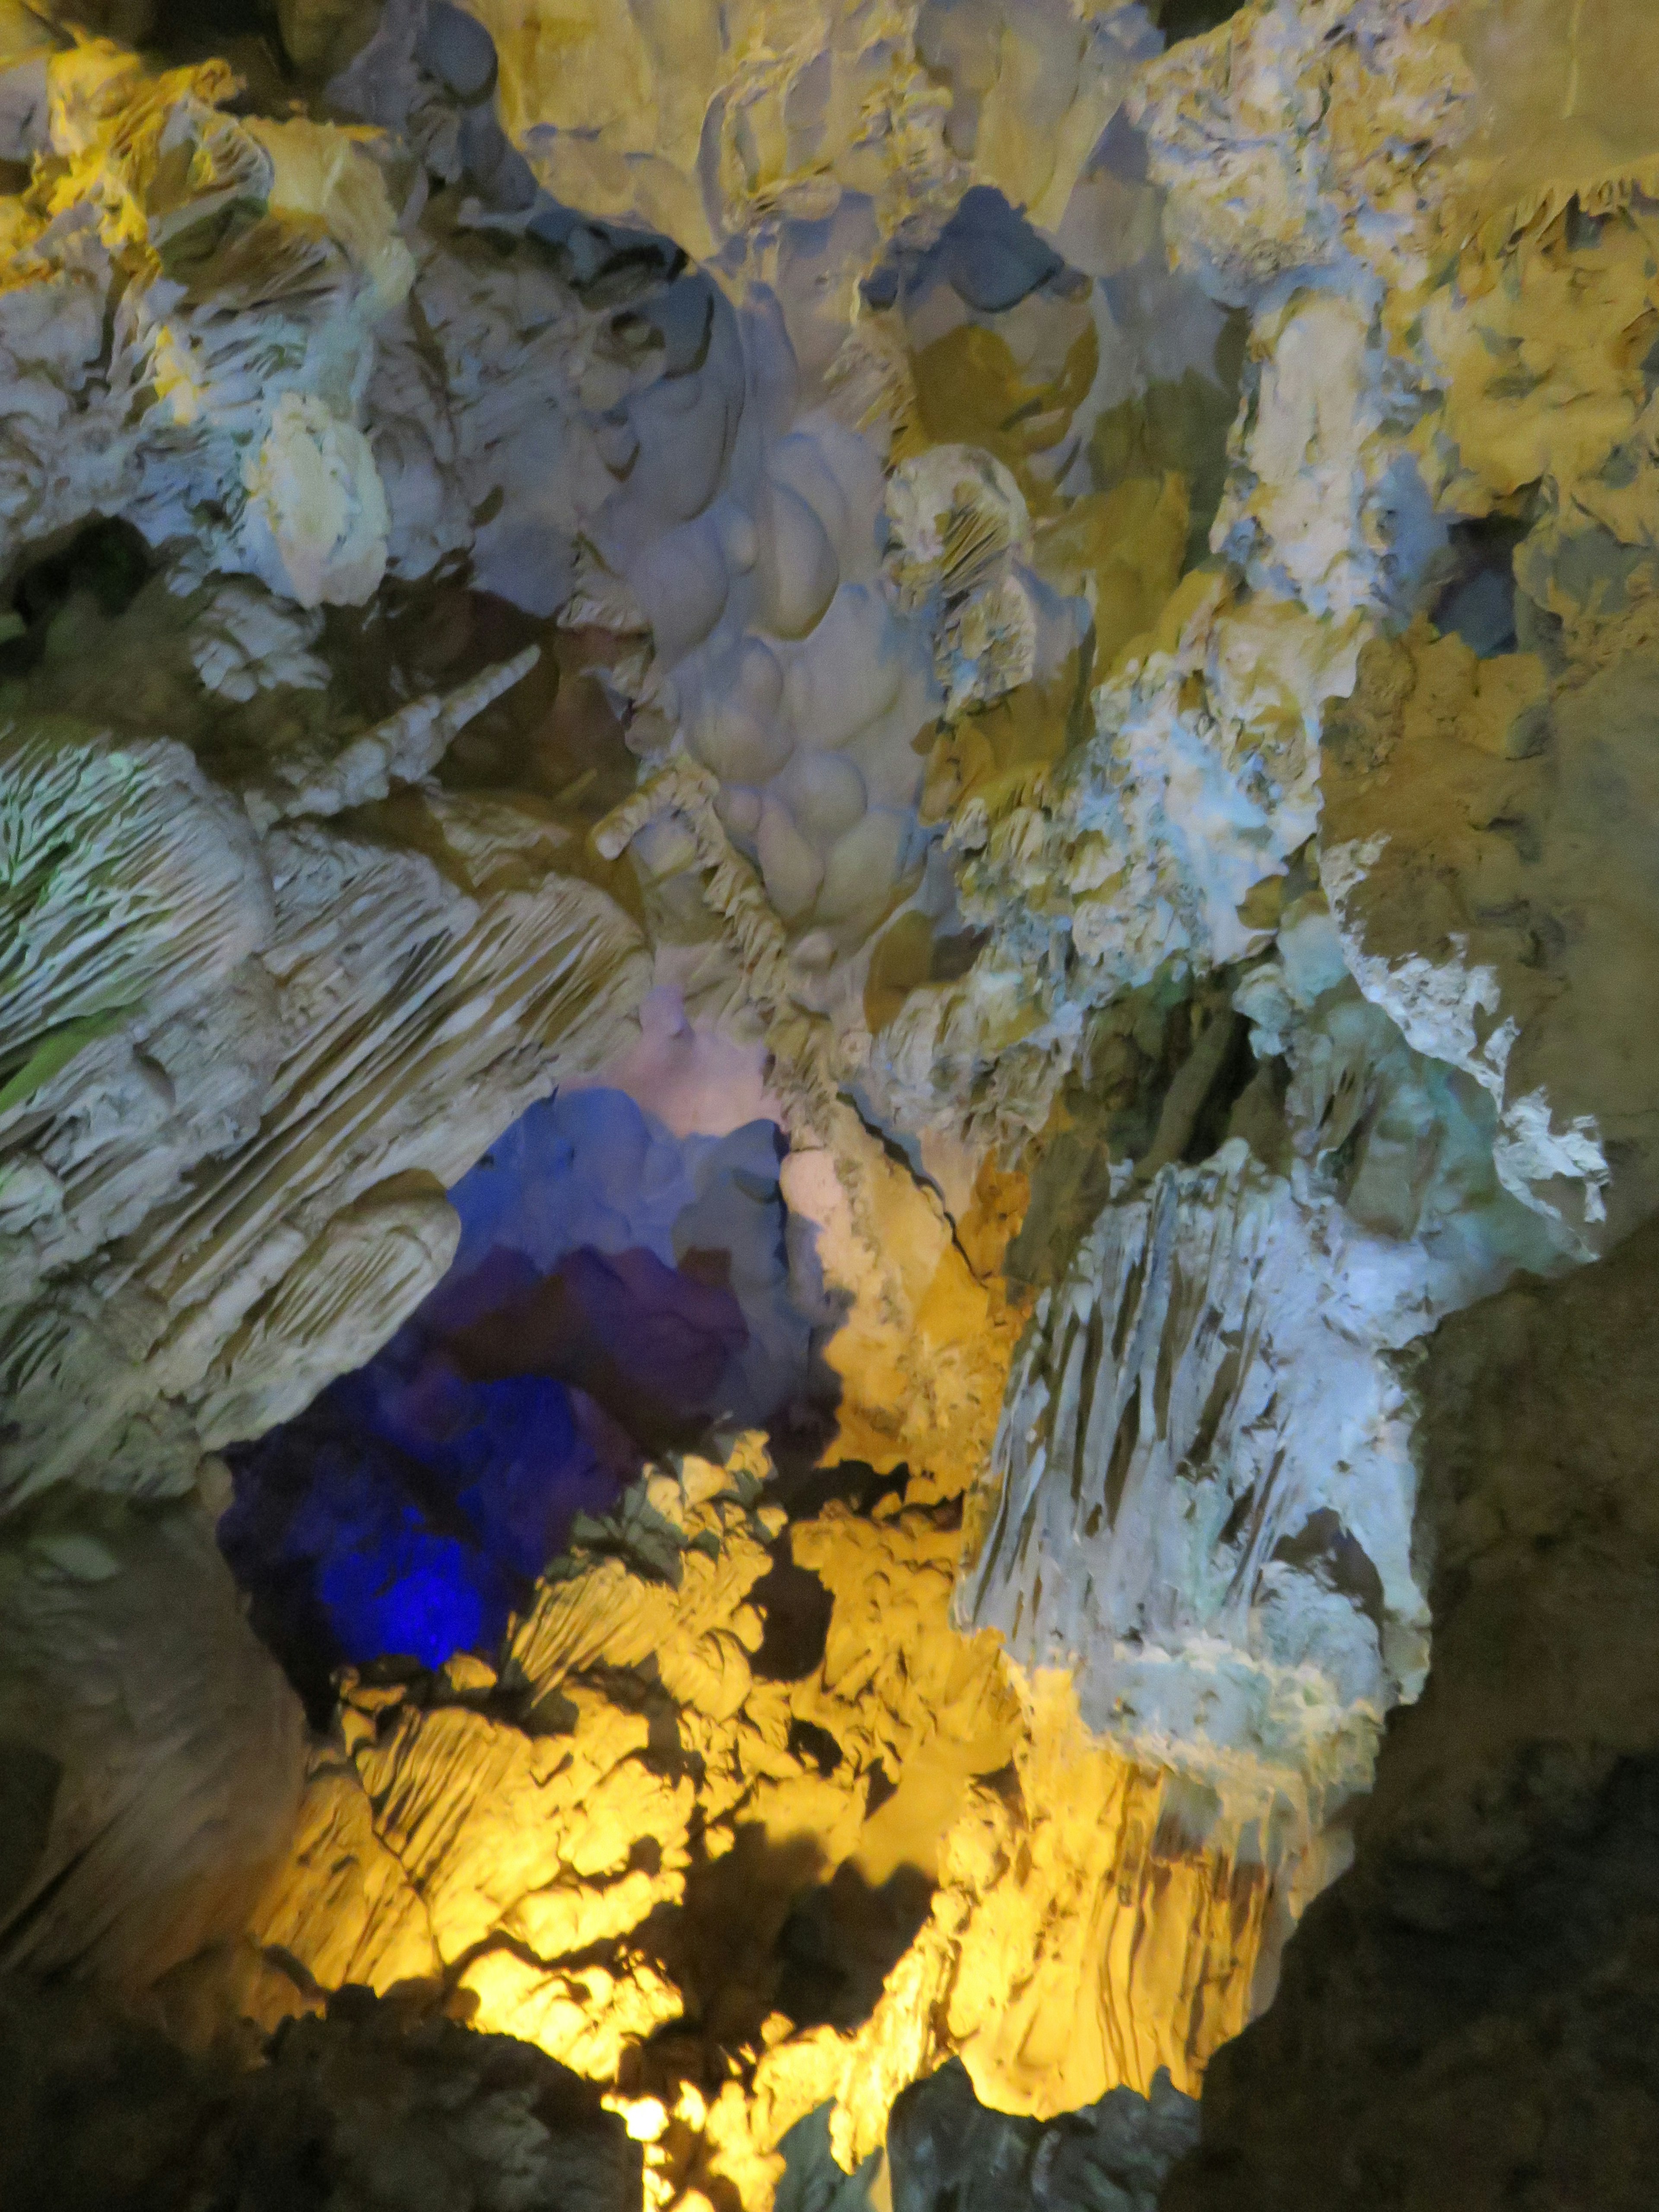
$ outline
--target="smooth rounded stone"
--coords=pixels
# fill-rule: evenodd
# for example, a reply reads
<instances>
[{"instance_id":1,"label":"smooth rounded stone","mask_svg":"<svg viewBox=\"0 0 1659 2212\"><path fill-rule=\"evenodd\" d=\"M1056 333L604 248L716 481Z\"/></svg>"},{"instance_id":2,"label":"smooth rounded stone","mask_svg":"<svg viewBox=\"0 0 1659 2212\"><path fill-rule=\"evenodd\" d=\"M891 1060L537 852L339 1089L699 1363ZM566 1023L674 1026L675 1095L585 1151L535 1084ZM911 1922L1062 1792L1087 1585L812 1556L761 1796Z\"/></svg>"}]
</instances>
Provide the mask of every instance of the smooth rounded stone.
<instances>
[{"instance_id":1,"label":"smooth rounded stone","mask_svg":"<svg viewBox=\"0 0 1659 2212\"><path fill-rule=\"evenodd\" d=\"M772 472L817 507L817 484L831 484L846 520L836 530L825 508L817 508L834 540L844 583L868 582L879 573L881 549L878 532L885 495L886 473L872 442L827 414L817 411L803 418L789 439L779 444L769 464Z\"/></svg>"},{"instance_id":2,"label":"smooth rounded stone","mask_svg":"<svg viewBox=\"0 0 1659 2212\"><path fill-rule=\"evenodd\" d=\"M743 365L743 390L767 446L776 443L793 428L802 406L799 366L781 303L767 286L755 286L744 301L739 343ZM738 327L736 315L727 307L735 338Z\"/></svg>"},{"instance_id":3,"label":"smooth rounded stone","mask_svg":"<svg viewBox=\"0 0 1659 2212\"><path fill-rule=\"evenodd\" d=\"M770 797L765 801L757 837L757 847L767 895L786 922L799 919L811 907L825 878L825 864L802 836L787 809Z\"/></svg>"},{"instance_id":4,"label":"smooth rounded stone","mask_svg":"<svg viewBox=\"0 0 1659 2212\"><path fill-rule=\"evenodd\" d=\"M664 348L662 372L665 379L677 380L701 368L708 355L717 300L712 280L700 272L690 273L641 303L636 312L660 334Z\"/></svg>"},{"instance_id":5,"label":"smooth rounded stone","mask_svg":"<svg viewBox=\"0 0 1659 2212\"><path fill-rule=\"evenodd\" d=\"M833 214L818 218L787 221L781 226L776 271L777 289L801 379L816 381L829 370L843 342L853 314L858 276L881 247L873 203L866 194L844 189Z\"/></svg>"},{"instance_id":6,"label":"smooth rounded stone","mask_svg":"<svg viewBox=\"0 0 1659 2212\"><path fill-rule=\"evenodd\" d=\"M768 539L760 566L761 599L760 619L768 629L783 639L802 640L817 626L836 593L840 578L836 553L820 518L803 497L786 486L774 483L770 491Z\"/></svg>"},{"instance_id":7,"label":"smooth rounded stone","mask_svg":"<svg viewBox=\"0 0 1659 2212\"><path fill-rule=\"evenodd\" d=\"M523 155L511 144L493 113L479 108L468 113L462 122L459 142L461 156L468 179L487 204L502 211L521 211L534 206L538 193L534 176Z\"/></svg>"},{"instance_id":8,"label":"smooth rounded stone","mask_svg":"<svg viewBox=\"0 0 1659 2212\"><path fill-rule=\"evenodd\" d=\"M602 416L593 429L593 443L606 470L619 480L625 480L637 459L640 448L638 437L624 410Z\"/></svg>"},{"instance_id":9,"label":"smooth rounded stone","mask_svg":"<svg viewBox=\"0 0 1659 2212\"><path fill-rule=\"evenodd\" d=\"M904 669L885 600L866 586L854 586L841 589L815 629L806 651L793 659L786 678L785 696L791 719L803 742L817 747L838 748L892 708L903 683Z\"/></svg>"},{"instance_id":10,"label":"smooth rounded stone","mask_svg":"<svg viewBox=\"0 0 1659 2212\"><path fill-rule=\"evenodd\" d=\"M720 391L702 389L702 373L695 372L678 379L662 379L628 402L630 421L641 446L641 465L629 487L630 498L641 503L657 528L701 515L716 496L726 460L732 419Z\"/></svg>"},{"instance_id":11,"label":"smooth rounded stone","mask_svg":"<svg viewBox=\"0 0 1659 2212\"><path fill-rule=\"evenodd\" d=\"M419 64L462 100L471 102L482 99L494 88L498 62L494 42L484 25L449 0L430 0L427 18L415 51Z\"/></svg>"},{"instance_id":12,"label":"smooth rounded stone","mask_svg":"<svg viewBox=\"0 0 1659 2212\"><path fill-rule=\"evenodd\" d=\"M825 924L845 923L878 906L890 895L898 880L909 824L906 817L894 810L872 810L836 842L823 866L823 884L817 907L817 918Z\"/></svg>"},{"instance_id":13,"label":"smooth rounded stone","mask_svg":"<svg viewBox=\"0 0 1659 2212\"><path fill-rule=\"evenodd\" d=\"M723 669L716 670L708 686L703 710L697 719L692 742L696 755L726 783L764 784L782 769L790 758L793 740L777 715L783 695L783 676L776 657L763 640L746 637Z\"/></svg>"},{"instance_id":14,"label":"smooth rounded stone","mask_svg":"<svg viewBox=\"0 0 1659 2212\"><path fill-rule=\"evenodd\" d=\"M818 438L797 430L781 441L768 456L767 472L774 484L787 488L809 506L820 520L840 560L850 526L849 501Z\"/></svg>"},{"instance_id":15,"label":"smooth rounded stone","mask_svg":"<svg viewBox=\"0 0 1659 2212\"><path fill-rule=\"evenodd\" d=\"M908 812L919 800L925 766L913 742L929 715L927 696L918 701L913 687L907 687L888 713L837 749L860 769L869 805L892 807Z\"/></svg>"},{"instance_id":16,"label":"smooth rounded stone","mask_svg":"<svg viewBox=\"0 0 1659 2212\"><path fill-rule=\"evenodd\" d=\"M865 815L867 803L864 779L856 764L839 753L801 750L774 785L774 794L787 805L802 834L819 850L825 851L854 826Z\"/></svg>"},{"instance_id":17,"label":"smooth rounded stone","mask_svg":"<svg viewBox=\"0 0 1659 2212\"><path fill-rule=\"evenodd\" d=\"M745 575L755 567L760 550L759 534L752 516L729 495L723 495L710 511L731 574Z\"/></svg>"},{"instance_id":18,"label":"smooth rounded stone","mask_svg":"<svg viewBox=\"0 0 1659 2212\"><path fill-rule=\"evenodd\" d=\"M758 827L763 814L763 797L758 791L744 785L723 788L716 802L717 811L729 834L740 837L751 837Z\"/></svg>"},{"instance_id":19,"label":"smooth rounded stone","mask_svg":"<svg viewBox=\"0 0 1659 2212\"><path fill-rule=\"evenodd\" d=\"M831 967L837 957L837 949L834 938L826 929L814 929L803 937L793 949L792 957L796 966L807 972L821 972Z\"/></svg>"},{"instance_id":20,"label":"smooth rounded stone","mask_svg":"<svg viewBox=\"0 0 1659 2212\"><path fill-rule=\"evenodd\" d=\"M715 628L726 606L729 580L715 530L694 522L665 534L647 548L629 577L653 630L659 659L669 666L702 643Z\"/></svg>"},{"instance_id":21,"label":"smooth rounded stone","mask_svg":"<svg viewBox=\"0 0 1659 2212\"><path fill-rule=\"evenodd\" d=\"M716 298L711 312L706 355L700 366L680 375L660 377L628 401L629 414L642 447L641 464L629 488L629 501L647 506L660 522L683 521L702 513L716 496L745 407L745 368L742 346L729 305Z\"/></svg>"},{"instance_id":22,"label":"smooth rounded stone","mask_svg":"<svg viewBox=\"0 0 1659 2212\"><path fill-rule=\"evenodd\" d=\"M767 784L788 763L792 748L787 732L735 708L721 706L698 730L692 742L696 755L724 781L748 786Z\"/></svg>"},{"instance_id":23,"label":"smooth rounded stone","mask_svg":"<svg viewBox=\"0 0 1659 2212\"><path fill-rule=\"evenodd\" d=\"M777 656L765 641L751 635L743 639L727 665L721 690L733 708L764 721L776 716L783 700L784 674Z\"/></svg>"}]
</instances>

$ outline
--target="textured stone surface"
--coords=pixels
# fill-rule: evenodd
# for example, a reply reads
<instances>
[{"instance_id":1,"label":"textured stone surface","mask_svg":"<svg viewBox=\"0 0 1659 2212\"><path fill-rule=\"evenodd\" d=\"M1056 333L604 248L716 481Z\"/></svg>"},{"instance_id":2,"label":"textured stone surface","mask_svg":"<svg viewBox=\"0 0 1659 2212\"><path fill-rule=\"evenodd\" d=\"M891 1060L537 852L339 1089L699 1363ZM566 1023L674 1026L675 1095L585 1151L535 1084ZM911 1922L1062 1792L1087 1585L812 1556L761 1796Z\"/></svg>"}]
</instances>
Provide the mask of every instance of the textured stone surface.
<instances>
[{"instance_id":1,"label":"textured stone surface","mask_svg":"<svg viewBox=\"0 0 1659 2212\"><path fill-rule=\"evenodd\" d=\"M1158 2187L1170 2165L1189 2144L1198 2120L1194 2106L1171 2088L1166 2074L1157 2075L1146 2099L1123 2089L1048 2126L1013 2118L977 2105L962 2068L954 2062L896 2100L890 2124L887 2151L894 2212L940 2212L951 2204L975 2212L981 2208L1061 2205L1115 2212L1156 2212Z\"/></svg>"},{"instance_id":2,"label":"textured stone surface","mask_svg":"<svg viewBox=\"0 0 1659 2212\"><path fill-rule=\"evenodd\" d=\"M1213 2064L1205 2092L1203 2148L1170 2185L1166 2207L1266 2207L1302 2202L1401 2208L1525 2203L1634 2206L1644 2200L1658 2106L1651 2061L1656 1929L1647 1869L1655 1837L1653 1455L1656 1417L1653 1297L1659 1242L1650 1225L1597 1267L1551 1287L1516 1287L1442 1325L1420 1373L1424 1504L1419 1540L1433 1568L1435 1662L1422 1700L1392 1723L1371 1797L1356 1819L1356 1863L1310 1911L1290 1945L1275 2005Z\"/></svg>"},{"instance_id":3,"label":"textured stone surface","mask_svg":"<svg viewBox=\"0 0 1659 2212\"><path fill-rule=\"evenodd\" d=\"M1210 2053L1267 2000L1294 1918L1344 1861L1380 1730L1424 1682L1429 1552L1411 1546L1417 1466L1446 1466L1455 1347L1620 1291L1653 1206L1649 746L1655 566L1652 30L1640 0L282 0L216 57L221 12L101 0L93 20L0 6L0 1562L16 1595L1 1643L0 1901L13 1956L150 1990L194 2039L415 1978L571 2063L626 2110L653 2207L764 2212L795 2128L867 2175L896 2094L959 2058L1025 2185L1146 2197L1156 2178L1066 2165L1103 2092L1195 2089ZM709 1308L787 1279L837 1399L738 1445L754 1392L689 1455L645 1437L665 1376L604 1402L652 1471L548 1571L532 1513L512 1630L434 1671L393 1650L357 1670L313 1757L292 1851L240 1945L246 1888L293 1804L293 1713L206 1552L229 1450L381 1354L452 1262L461 1177L534 1100L596 1076L712 1139L776 1117L787 1157L703 1207L686 1258ZM1647 1814L1636 1649L1598 1689L1583 1620L1618 1624L1638 1540L1571 1586L1578 1522L1538 1555L1539 1655L1484 1693L1455 1686L1493 1533L1458 1523L1436 1567L1443 1682L1391 1735L1360 1869L1293 1949L1288 2021L1334 1928L1362 1952L1409 1748L1445 1724L1475 1829L1516 1801L1504 1845L1416 1842L1450 1942L1491 1909L1532 1929L1577 1867L1613 1922ZM494 1380L596 1368L591 1315L477 1316L404 1381L441 1428L445 1358ZM1352 2089L1327 2098L1297 2140L1388 2200L1410 2118L1358 2118ZM1525 1963L1515 2005L1455 1975L1490 2086L1534 2047ZM1580 1377L1540 1349L1513 1368L1532 1433L1577 1441ZM1397 1944L1319 2066L1391 2021ZM1540 2172L1571 2164L1571 2101L1537 2092ZM1436 1338L1417 1443L1413 1346L1521 1275L1535 1283ZM1602 1769L1581 1766L1578 1697L1612 1698ZM1556 1973L1565 2046L1590 2048L1572 1967ZM1523 2172L1492 2087L1487 2140Z\"/></svg>"},{"instance_id":4,"label":"textured stone surface","mask_svg":"<svg viewBox=\"0 0 1659 2212\"><path fill-rule=\"evenodd\" d=\"M1260 1856L1194 1829L1195 1802L1086 1735L1062 1677L1028 1702L988 1638L959 1639L946 1627L957 1535L952 1511L883 1497L872 1512L840 1501L790 1522L754 1486L765 1465L751 1448L726 1468L692 1459L633 1497L600 1555L544 1588L499 1673L460 1663L424 1683L349 1687L339 1737L314 1757L294 1859L272 1884L252 1928L289 2007L358 1977L379 1989L446 1972L477 1999L478 2027L524 2036L597 2082L619 2082L650 2143L649 2171L664 2203L701 2180L763 2198L782 2170L781 2137L828 2100L834 2153L852 2167L880 2151L893 2095L959 2050L983 2098L1044 2116L1091 2102L1119 2081L1146 2090L1161 2066L1192 2087L1215 2039L1244 2020L1269 1887ZM1085 1929L1106 1933L1098 1971L1078 1972Z\"/></svg>"},{"instance_id":5,"label":"textured stone surface","mask_svg":"<svg viewBox=\"0 0 1659 2212\"><path fill-rule=\"evenodd\" d=\"M0 2185L18 2212L141 2205L167 2212L203 2203L275 2201L295 2207L402 2208L416 2201L453 2212L635 2212L641 2202L639 2152L591 2089L525 2045L472 2034L414 1997L381 2005L361 1990L337 2001L325 2015L289 2023L251 2070L185 2056L148 2024L92 1995L8 1977L1 1984Z\"/></svg>"},{"instance_id":6,"label":"textured stone surface","mask_svg":"<svg viewBox=\"0 0 1659 2212\"><path fill-rule=\"evenodd\" d=\"M146 1514L112 1502L40 1520L26 1536L13 1524L0 1554L0 1756L7 1770L7 1875L0 1898L0 1962L40 1973L94 1972L130 1991L142 1990L207 1945L237 1935L268 1876L287 1851L305 1765L301 1715L290 1688L248 1628L204 1517L190 1504Z\"/></svg>"}]
</instances>

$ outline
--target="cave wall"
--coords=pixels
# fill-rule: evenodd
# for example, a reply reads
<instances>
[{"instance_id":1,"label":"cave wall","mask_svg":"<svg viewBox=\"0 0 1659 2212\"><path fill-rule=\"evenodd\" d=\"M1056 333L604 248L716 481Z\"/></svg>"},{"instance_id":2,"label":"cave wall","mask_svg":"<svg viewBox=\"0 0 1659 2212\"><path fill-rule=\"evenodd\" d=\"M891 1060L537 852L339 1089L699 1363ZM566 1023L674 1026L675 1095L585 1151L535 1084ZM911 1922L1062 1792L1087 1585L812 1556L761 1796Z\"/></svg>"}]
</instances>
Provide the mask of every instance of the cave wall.
<instances>
[{"instance_id":1,"label":"cave wall","mask_svg":"<svg viewBox=\"0 0 1659 2212\"><path fill-rule=\"evenodd\" d=\"M1659 1238L1649 1224L1597 1267L1555 1285L1520 1285L1442 1324L1423 1356L1419 1542L1431 1572L1435 1661L1422 1698L1391 1720L1371 1795L1356 1817L1356 1863L1310 1908L1287 1954L1274 2005L1212 2063L1203 2102L1203 2146L1169 2185L1166 2207L1248 2207L1319 2201L1356 2207L1639 2203L1654 2145L1652 1855L1655 1802L1652 1467L1656 1427L1653 1285Z\"/></svg>"},{"instance_id":2,"label":"cave wall","mask_svg":"<svg viewBox=\"0 0 1659 2212\"><path fill-rule=\"evenodd\" d=\"M1650 1218L1654 331L1652 27L1638 0L1249 0L1237 9L1004 0L768 5L304 0L0 10L0 1396L1 1965L105 1984L210 2047L409 1983L583 2073L627 2115L652 2204L748 2211L878 2158L896 2095L937 2084L878 2190L949 2194L923 2111L977 2112L1018 2188L1119 2128L1162 2146L1121 2185L1150 2197L1214 2052L1204 2148L1171 2188L1418 2187L1386 2121L1448 2047L1498 2085L1553 2033L1613 2067L1575 1990L1646 1830L1634 1663L1603 1680L1589 1583L1534 1436L1583 1435L1615 1517L1638 1353L1595 1388ZM580 1172L544 1161L479 1251L477 1164L614 1089L660 1134L625 1164L627 1237L532 1229ZM481 1464L525 1487L510 1565L463 1633L419 1598ZM1524 2155L1497 2118L1468 2187L1552 2186L1587 2150L1544 2092ZM1543 1516L1533 1607L1560 1631L1494 1673L1510 1526ZM593 1479L577 1500L507 1431L576 1391ZM1505 1918L1551 1931L1552 2026L1472 1933ZM644 1192L675 1146L729 1148L684 1238ZM370 1540L364 1439L395 1453L425 1551ZM362 1585L348 1650L295 1596L334 1567ZM1397 2025L1464 1942L1453 2009Z\"/></svg>"}]
</instances>

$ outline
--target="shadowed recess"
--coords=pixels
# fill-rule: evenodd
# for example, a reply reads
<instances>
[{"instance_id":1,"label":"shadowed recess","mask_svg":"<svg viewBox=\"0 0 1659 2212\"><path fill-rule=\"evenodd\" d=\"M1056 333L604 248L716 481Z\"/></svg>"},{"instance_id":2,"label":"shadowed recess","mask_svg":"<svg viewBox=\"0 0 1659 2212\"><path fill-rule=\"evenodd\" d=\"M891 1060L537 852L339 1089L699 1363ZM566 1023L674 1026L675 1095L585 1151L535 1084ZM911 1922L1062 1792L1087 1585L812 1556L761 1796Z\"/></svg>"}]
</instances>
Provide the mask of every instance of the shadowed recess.
<instances>
[{"instance_id":1,"label":"shadowed recess","mask_svg":"<svg viewBox=\"0 0 1659 2212\"><path fill-rule=\"evenodd\" d=\"M532 1109L451 1193L462 1234L447 1276L368 1364L331 1383L297 1419L229 1453L236 1495L219 1528L227 1559L252 1598L252 1617L314 1709L325 1709L333 1668L397 1655L436 1667L458 1650L489 1650L580 1514L605 1515L649 1455L696 1443L714 1423L758 1424L797 1405L808 1387L811 1328L793 1297L778 1169L784 1140L771 1123L756 1121L724 1137L674 1138L622 1093L573 1092Z\"/></svg>"}]
</instances>

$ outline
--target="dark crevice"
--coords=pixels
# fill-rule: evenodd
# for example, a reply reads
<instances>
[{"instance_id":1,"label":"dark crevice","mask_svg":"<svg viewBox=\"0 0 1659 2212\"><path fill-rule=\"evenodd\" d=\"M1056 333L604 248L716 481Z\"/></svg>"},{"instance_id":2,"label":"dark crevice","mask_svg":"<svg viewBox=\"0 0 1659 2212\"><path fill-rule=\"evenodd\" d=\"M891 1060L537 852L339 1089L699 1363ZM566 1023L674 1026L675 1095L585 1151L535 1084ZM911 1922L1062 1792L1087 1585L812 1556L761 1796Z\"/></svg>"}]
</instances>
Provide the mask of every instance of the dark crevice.
<instances>
[{"instance_id":1,"label":"dark crevice","mask_svg":"<svg viewBox=\"0 0 1659 2212\"><path fill-rule=\"evenodd\" d=\"M1226 1140L1231 1112L1255 1075L1257 1065L1251 1046L1249 1023L1235 1017L1217 1069L1193 1122L1192 1130L1181 1159L1186 1164L1198 1164L1212 1157Z\"/></svg>"},{"instance_id":2,"label":"dark crevice","mask_svg":"<svg viewBox=\"0 0 1659 2212\"><path fill-rule=\"evenodd\" d=\"M75 599L90 600L105 620L114 620L130 606L154 571L155 563L146 541L132 525L116 518L96 517L40 545L13 575L9 622L0 614L0 681L15 680L32 673L47 653L53 622Z\"/></svg>"},{"instance_id":3,"label":"dark crevice","mask_svg":"<svg viewBox=\"0 0 1659 2212\"><path fill-rule=\"evenodd\" d=\"M1237 15L1243 0L1166 0L1163 9L1152 9L1169 46L1206 34Z\"/></svg>"},{"instance_id":4,"label":"dark crevice","mask_svg":"<svg viewBox=\"0 0 1659 2212\"><path fill-rule=\"evenodd\" d=\"M831 1732L808 1720L797 1717L790 1723L787 1741L791 1754L804 1764L809 1761L817 1766L820 1775L827 1778L842 1766L844 1754Z\"/></svg>"},{"instance_id":5,"label":"dark crevice","mask_svg":"<svg viewBox=\"0 0 1659 2212\"><path fill-rule=\"evenodd\" d=\"M795 1682L811 1677L823 1662L834 1604L834 1597L817 1575L781 1556L750 1593L750 1602L760 1613L764 1625L762 1644L752 1659L752 1671L759 1680Z\"/></svg>"},{"instance_id":6,"label":"dark crevice","mask_svg":"<svg viewBox=\"0 0 1659 2212\"><path fill-rule=\"evenodd\" d=\"M1514 554L1531 527L1530 500L1522 514L1499 514L1451 526L1448 551L1451 574L1440 588L1431 611L1434 625L1443 634L1456 634L1482 659L1516 650L1517 641Z\"/></svg>"}]
</instances>

